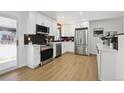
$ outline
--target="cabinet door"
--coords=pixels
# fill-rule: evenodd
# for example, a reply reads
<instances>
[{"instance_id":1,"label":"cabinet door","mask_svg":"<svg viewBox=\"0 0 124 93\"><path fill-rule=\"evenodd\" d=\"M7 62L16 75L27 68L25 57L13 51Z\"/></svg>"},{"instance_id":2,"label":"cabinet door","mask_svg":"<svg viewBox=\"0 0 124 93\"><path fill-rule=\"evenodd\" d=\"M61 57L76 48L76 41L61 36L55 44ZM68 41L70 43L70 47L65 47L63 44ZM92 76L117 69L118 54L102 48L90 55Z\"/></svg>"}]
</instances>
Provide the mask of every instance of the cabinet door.
<instances>
[{"instance_id":1,"label":"cabinet door","mask_svg":"<svg viewBox=\"0 0 124 93\"><path fill-rule=\"evenodd\" d=\"M68 36L69 30L69 25L65 24L64 26L63 24L62 35L63 36Z\"/></svg>"},{"instance_id":2,"label":"cabinet door","mask_svg":"<svg viewBox=\"0 0 124 93\"><path fill-rule=\"evenodd\" d=\"M65 48L65 46L62 42L62 55L65 51L64 46Z\"/></svg>"},{"instance_id":3,"label":"cabinet door","mask_svg":"<svg viewBox=\"0 0 124 93\"><path fill-rule=\"evenodd\" d=\"M65 36L69 36L69 25L66 25L65 32Z\"/></svg>"},{"instance_id":4,"label":"cabinet door","mask_svg":"<svg viewBox=\"0 0 124 93\"><path fill-rule=\"evenodd\" d=\"M33 60L33 66L35 67L39 65L40 63L40 46L33 46L33 56L34 60L33 58L34 62Z\"/></svg>"},{"instance_id":5,"label":"cabinet door","mask_svg":"<svg viewBox=\"0 0 124 93\"><path fill-rule=\"evenodd\" d=\"M107 52L109 51L105 52L107 51L101 51L100 55L101 53L101 65L100 63L101 66L100 71L101 69L100 74L101 72L100 76L101 74L101 79L99 80L110 81L115 79L115 71L116 57L116 53L112 52Z\"/></svg>"},{"instance_id":6,"label":"cabinet door","mask_svg":"<svg viewBox=\"0 0 124 93\"><path fill-rule=\"evenodd\" d=\"M62 28L62 36L65 36L65 25L63 25Z\"/></svg>"},{"instance_id":7,"label":"cabinet door","mask_svg":"<svg viewBox=\"0 0 124 93\"><path fill-rule=\"evenodd\" d=\"M72 36L72 25L70 23L68 26L68 31L67 35L70 36Z\"/></svg>"},{"instance_id":8,"label":"cabinet door","mask_svg":"<svg viewBox=\"0 0 124 93\"><path fill-rule=\"evenodd\" d=\"M64 26L62 24L61 32L61 36L64 36L64 31L63 33L64 29Z\"/></svg>"},{"instance_id":9,"label":"cabinet door","mask_svg":"<svg viewBox=\"0 0 124 93\"><path fill-rule=\"evenodd\" d=\"M72 23L69 27L69 36L74 36L74 34L75 28L73 24Z\"/></svg>"},{"instance_id":10,"label":"cabinet door","mask_svg":"<svg viewBox=\"0 0 124 93\"><path fill-rule=\"evenodd\" d=\"M64 41L62 44L62 54L68 51L65 50L67 50L66 43Z\"/></svg>"},{"instance_id":11,"label":"cabinet door","mask_svg":"<svg viewBox=\"0 0 124 93\"><path fill-rule=\"evenodd\" d=\"M63 25L62 27L62 32L61 33L63 37L64 35L64 31L65 29Z\"/></svg>"},{"instance_id":12,"label":"cabinet door","mask_svg":"<svg viewBox=\"0 0 124 93\"><path fill-rule=\"evenodd\" d=\"M36 34L36 16L35 12L30 12L29 15L27 25L27 32L24 34Z\"/></svg>"},{"instance_id":13,"label":"cabinet door","mask_svg":"<svg viewBox=\"0 0 124 93\"><path fill-rule=\"evenodd\" d=\"M74 42L68 42L68 50L69 52L73 52L74 54Z\"/></svg>"},{"instance_id":14,"label":"cabinet door","mask_svg":"<svg viewBox=\"0 0 124 93\"><path fill-rule=\"evenodd\" d=\"M52 27L50 31L50 35L55 36L56 36L57 28L57 22L53 20L52 21Z\"/></svg>"},{"instance_id":15,"label":"cabinet door","mask_svg":"<svg viewBox=\"0 0 124 93\"><path fill-rule=\"evenodd\" d=\"M62 36L74 36L74 32L75 28L73 24L65 24L64 26L63 24Z\"/></svg>"},{"instance_id":16,"label":"cabinet door","mask_svg":"<svg viewBox=\"0 0 124 93\"><path fill-rule=\"evenodd\" d=\"M45 26L45 20L46 20L45 16L37 12L36 15L36 24L43 25Z\"/></svg>"},{"instance_id":17,"label":"cabinet door","mask_svg":"<svg viewBox=\"0 0 124 93\"><path fill-rule=\"evenodd\" d=\"M51 32L52 30L52 20L53 19L47 18L45 22L45 26L49 27Z\"/></svg>"},{"instance_id":18,"label":"cabinet door","mask_svg":"<svg viewBox=\"0 0 124 93\"><path fill-rule=\"evenodd\" d=\"M116 68L117 66L116 70L117 69L116 79L119 80L124 80L124 35L119 35L118 38L118 50L117 57Z\"/></svg>"},{"instance_id":19,"label":"cabinet door","mask_svg":"<svg viewBox=\"0 0 124 93\"><path fill-rule=\"evenodd\" d=\"M33 59L34 61L33 56L33 47L31 46L25 46L26 58L26 62L28 67L33 68Z\"/></svg>"},{"instance_id":20,"label":"cabinet door","mask_svg":"<svg viewBox=\"0 0 124 93\"><path fill-rule=\"evenodd\" d=\"M36 15L36 24L37 24L49 27L51 31L52 29L52 19L37 12Z\"/></svg>"},{"instance_id":21,"label":"cabinet door","mask_svg":"<svg viewBox=\"0 0 124 93\"><path fill-rule=\"evenodd\" d=\"M74 52L74 42L63 42L62 45L62 53L69 52Z\"/></svg>"}]
</instances>

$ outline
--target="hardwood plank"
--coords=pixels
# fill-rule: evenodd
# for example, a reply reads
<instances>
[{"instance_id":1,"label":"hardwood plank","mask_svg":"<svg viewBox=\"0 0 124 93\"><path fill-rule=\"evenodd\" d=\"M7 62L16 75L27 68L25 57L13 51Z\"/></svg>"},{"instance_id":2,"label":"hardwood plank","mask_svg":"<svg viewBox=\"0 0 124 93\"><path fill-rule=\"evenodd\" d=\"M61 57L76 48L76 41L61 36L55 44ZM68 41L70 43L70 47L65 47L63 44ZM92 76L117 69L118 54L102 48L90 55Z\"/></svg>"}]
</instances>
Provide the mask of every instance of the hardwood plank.
<instances>
[{"instance_id":1,"label":"hardwood plank","mask_svg":"<svg viewBox=\"0 0 124 93\"><path fill-rule=\"evenodd\" d=\"M0 75L0 80L8 81L11 80L15 81L16 80L37 81L78 81L89 80L93 81L94 80L98 80L97 69L96 56L86 56L76 55L71 53L67 53L63 55L62 56L57 58L48 64L42 67L39 67L35 69L31 69L27 67L23 67L7 73L2 75Z\"/></svg>"}]
</instances>

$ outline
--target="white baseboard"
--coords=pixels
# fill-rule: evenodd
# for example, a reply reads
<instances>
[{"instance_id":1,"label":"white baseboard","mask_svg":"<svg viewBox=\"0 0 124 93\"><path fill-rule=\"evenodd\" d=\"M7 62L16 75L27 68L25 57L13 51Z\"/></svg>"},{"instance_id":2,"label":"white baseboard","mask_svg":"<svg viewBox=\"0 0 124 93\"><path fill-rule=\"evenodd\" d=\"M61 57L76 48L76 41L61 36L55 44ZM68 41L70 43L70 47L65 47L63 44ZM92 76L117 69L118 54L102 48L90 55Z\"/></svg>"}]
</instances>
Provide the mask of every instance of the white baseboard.
<instances>
[{"instance_id":1,"label":"white baseboard","mask_svg":"<svg viewBox=\"0 0 124 93\"><path fill-rule=\"evenodd\" d=\"M9 72L18 68L16 65L15 67L13 67L0 71L0 75L5 73Z\"/></svg>"}]
</instances>

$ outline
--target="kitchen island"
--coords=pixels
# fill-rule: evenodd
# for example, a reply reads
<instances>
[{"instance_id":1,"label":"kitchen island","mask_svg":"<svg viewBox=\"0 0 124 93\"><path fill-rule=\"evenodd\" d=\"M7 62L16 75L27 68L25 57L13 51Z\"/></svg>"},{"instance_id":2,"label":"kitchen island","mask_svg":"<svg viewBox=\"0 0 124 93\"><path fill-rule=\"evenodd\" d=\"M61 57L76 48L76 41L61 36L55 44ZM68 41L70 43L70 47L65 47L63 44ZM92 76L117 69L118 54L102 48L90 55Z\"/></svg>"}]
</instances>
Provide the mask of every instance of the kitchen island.
<instances>
[{"instance_id":1,"label":"kitchen island","mask_svg":"<svg viewBox=\"0 0 124 93\"><path fill-rule=\"evenodd\" d=\"M118 51L109 47L110 46L104 45L99 43L98 45L97 43L97 57L98 71L99 80L107 81L111 81L116 79L116 67L117 57Z\"/></svg>"}]
</instances>

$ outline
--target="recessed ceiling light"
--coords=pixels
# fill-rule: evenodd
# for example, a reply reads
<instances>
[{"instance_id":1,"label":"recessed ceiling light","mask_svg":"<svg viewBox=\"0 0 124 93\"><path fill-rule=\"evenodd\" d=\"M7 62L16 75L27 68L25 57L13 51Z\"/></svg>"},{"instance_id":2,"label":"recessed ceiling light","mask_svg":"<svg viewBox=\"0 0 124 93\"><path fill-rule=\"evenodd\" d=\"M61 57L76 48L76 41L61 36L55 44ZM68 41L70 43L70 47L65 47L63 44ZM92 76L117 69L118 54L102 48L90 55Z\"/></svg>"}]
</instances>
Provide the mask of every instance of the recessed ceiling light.
<instances>
[{"instance_id":1,"label":"recessed ceiling light","mask_svg":"<svg viewBox=\"0 0 124 93\"><path fill-rule=\"evenodd\" d=\"M82 12L80 12L80 15L82 15Z\"/></svg>"}]
</instances>

